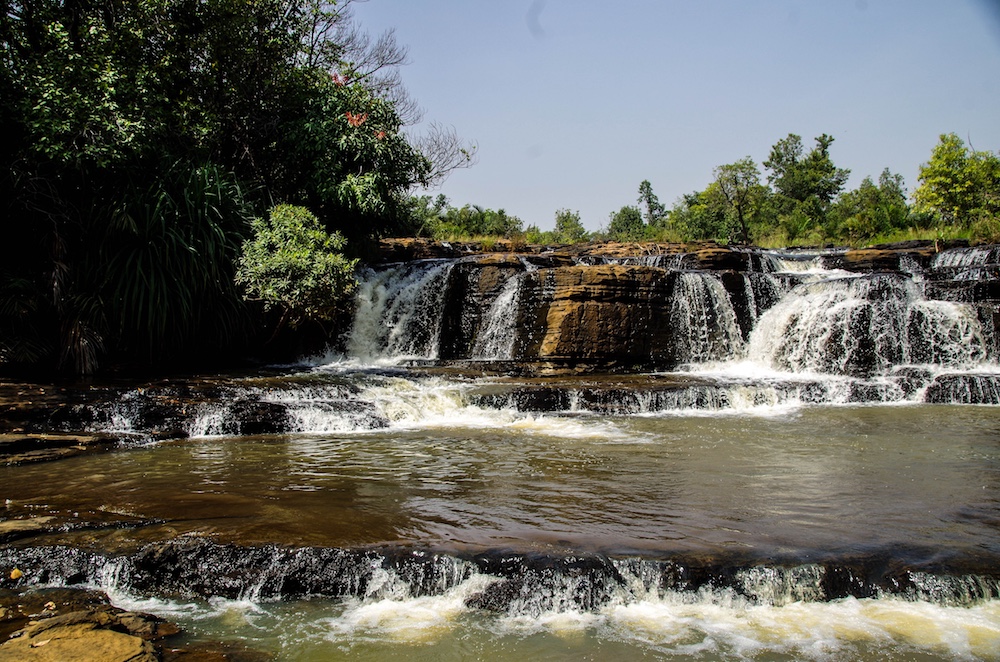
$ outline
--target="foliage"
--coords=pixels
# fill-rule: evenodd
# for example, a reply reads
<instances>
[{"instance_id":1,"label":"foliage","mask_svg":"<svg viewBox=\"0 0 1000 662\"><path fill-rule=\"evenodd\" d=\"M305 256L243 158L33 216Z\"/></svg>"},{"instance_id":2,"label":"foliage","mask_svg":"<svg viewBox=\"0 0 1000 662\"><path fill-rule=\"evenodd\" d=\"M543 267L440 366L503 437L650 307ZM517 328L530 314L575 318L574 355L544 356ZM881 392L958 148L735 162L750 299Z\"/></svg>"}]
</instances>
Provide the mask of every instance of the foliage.
<instances>
[{"instance_id":1,"label":"foliage","mask_svg":"<svg viewBox=\"0 0 1000 662\"><path fill-rule=\"evenodd\" d=\"M778 223L792 239L821 227L833 201L843 188L850 174L849 170L838 168L834 165L829 153L829 147L834 141L833 137L823 134L815 138L816 146L805 155L800 135L790 134L772 147L769 157L762 165L770 172L768 179L774 190L774 207Z\"/></svg>"},{"instance_id":2,"label":"foliage","mask_svg":"<svg viewBox=\"0 0 1000 662\"><path fill-rule=\"evenodd\" d=\"M357 237L393 232L407 222L408 190L472 159L435 163L430 158L452 158L462 148L452 132L441 131L430 147L412 144L402 132L407 105L394 71L405 55L387 34L373 42L352 27L348 4L313 0L158 0L73 2L42 0L29 3L5 3L0 20L0 117L6 136L0 147L4 242L18 248L0 268L0 363L41 362L79 371L93 371L102 354L146 362L214 346L242 347L251 333L244 305L233 287L234 260L247 231L247 220L276 201L309 206L327 228Z\"/></svg>"},{"instance_id":3,"label":"foliage","mask_svg":"<svg viewBox=\"0 0 1000 662\"><path fill-rule=\"evenodd\" d=\"M1000 217L1000 157L995 153L971 150L955 133L940 136L940 141L934 148L929 161L921 166L918 177L920 183L914 194L917 210L935 214L944 225L958 225L964 227L982 221L988 224Z\"/></svg>"},{"instance_id":4,"label":"foliage","mask_svg":"<svg viewBox=\"0 0 1000 662\"><path fill-rule=\"evenodd\" d=\"M633 206L624 206L618 211L611 215L610 221L607 232L611 239L621 242L634 241L639 241L645 238L645 227L640 210Z\"/></svg>"},{"instance_id":5,"label":"foliage","mask_svg":"<svg viewBox=\"0 0 1000 662\"><path fill-rule=\"evenodd\" d=\"M734 234L744 244L750 244L750 225L755 223L758 215L766 200L769 191L759 181L760 174L754 161L749 156L734 163L717 167L714 173L716 186L725 203L726 213L729 219L731 240Z\"/></svg>"},{"instance_id":6,"label":"foliage","mask_svg":"<svg viewBox=\"0 0 1000 662\"><path fill-rule=\"evenodd\" d=\"M671 222L680 233L682 239L686 241L712 240L727 241L729 237L729 227L726 211L726 202L717 182L713 182L703 191L697 191L683 196L675 205L670 214Z\"/></svg>"},{"instance_id":7,"label":"foliage","mask_svg":"<svg viewBox=\"0 0 1000 662\"><path fill-rule=\"evenodd\" d=\"M343 306L346 296L352 292L356 284L354 273L358 261L345 258L341 252L347 241L338 233L329 234L314 215L305 208L289 205L279 205L271 210L266 220L258 218L252 222L252 237L243 244L234 281L245 288L246 298L261 301L266 309L279 308L283 311L282 320L294 327L307 320L321 323L333 319Z\"/></svg>"},{"instance_id":8,"label":"foliage","mask_svg":"<svg viewBox=\"0 0 1000 662\"><path fill-rule=\"evenodd\" d=\"M478 205L467 204L460 208L454 208L443 194L433 199L429 196L412 196L407 207L408 218L406 223L415 236L426 236L441 240L455 240L486 236L512 238L519 236L523 233L522 222L518 217L509 215L505 210L491 210Z\"/></svg>"},{"instance_id":9,"label":"foliage","mask_svg":"<svg viewBox=\"0 0 1000 662\"><path fill-rule=\"evenodd\" d=\"M651 183L647 180L643 180L640 184L639 191L638 203L643 213L643 219L647 226L656 227L660 225L665 219L667 215L667 211L653 191Z\"/></svg>"},{"instance_id":10,"label":"foliage","mask_svg":"<svg viewBox=\"0 0 1000 662\"><path fill-rule=\"evenodd\" d=\"M580 215L578 211L571 211L568 209L561 209L556 211L555 216L555 233L558 243L572 244L585 242L589 239L589 234L582 224Z\"/></svg>"},{"instance_id":11,"label":"foliage","mask_svg":"<svg viewBox=\"0 0 1000 662\"><path fill-rule=\"evenodd\" d=\"M117 348L152 361L173 359L182 349L196 344L217 348L241 334L248 321L233 283L233 266L253 216L253 208L235 177L216 166L189 167L181 162L146 189L129 190L108 216L111 222L95 224L96 245L85 253L82 265L84 291L98 290L104 303L102 314L108 319L108 337Z\"/></svg>"},{"instance_id":12,"label":"foliage","mask_svg":"<svg viewBox=\"0 0 1000 662\"><path fill-rule=\"evenodd\" d=\"M867 176L857 189L842 194L832 206L826 225L827 234L831 236L846 236L852 240L866 240L877 236L889 234L907 227L910 216L902 177L885 169L880 176L878 186Z\"/></svg>"}]
</instances>

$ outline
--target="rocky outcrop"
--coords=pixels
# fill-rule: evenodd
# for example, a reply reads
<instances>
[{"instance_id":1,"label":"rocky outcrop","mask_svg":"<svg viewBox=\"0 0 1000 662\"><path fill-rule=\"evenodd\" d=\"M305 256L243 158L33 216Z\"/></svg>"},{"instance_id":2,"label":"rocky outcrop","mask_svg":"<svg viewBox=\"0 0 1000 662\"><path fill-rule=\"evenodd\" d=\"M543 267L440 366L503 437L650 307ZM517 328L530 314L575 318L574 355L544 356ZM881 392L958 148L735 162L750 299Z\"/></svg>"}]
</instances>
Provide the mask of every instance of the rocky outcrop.
<instances>
[{"instance_id":1,"label":"rocky outcrop","mask_svg":"<svg viewBox=\"0 0 1000 662\"><path fill-rule=\"evenodd\" d=\"M21 434L1 433L0 438L0 464L22 464L60 459L98 450L104 450L117 441L110 435L102 433L74 434L52 434L48 433L30 434Z\"/></svg>"},{"instance_id":2,"label":"rocky outcrop","mask_svg":"<svg viewBox=\"0 0 1000 662\"><path fill-rule=\"evenodd\" d=\"M562 365L588 369L668 368L685 359L687 351L677 345L686 341L676 333L678 325L689 324L675 308L674 301L689 294L677 291L680 272L714 272L723 289L715 292L747 318L739 332L748 335L753 321L775 298L756 286L753 269L760 267L760 257L749 252L716 246L702 246L692 253L666 253L666 246L659 252L622 257L600 256L596 253L572 256L563 253L523 255L491 254L468 256L455 262L445 283L437 357L450 361L490 357L481 355L482 338L499 324L511 338L512 348L508 360ZM496 305L513 284L517 301L507 309L499 309Z\"/></svg>"},{"instance_id":3,"label":"rocky outcrop","mask_svg":"<svg viewBox=\"0 0 1000 662\"><path fill-rule=\"evenodd\" d=\"M6 635L0 646L0 662L62 662L69 660L84 662L154 662L161 659L156 643L179 632L179 628L155 616L130 612L111 606L103 594L91 591L64 589L7 593L0 600L0 626Z\"/></svg>"},{"instance_id":4,"label":"rocky outcrop","mask_svg":"<svg viewBox=\"0 0 1000 662\"><path fill-rule=\"evenodd\" d=\"M270 654L250 649L240 643L203 641L192 643L176 642L177 636L181 631L176 625L153 615L128 611L112 606L106 594L94 590L70 588L47 588L18 590L0 589L0 662L265 662L274 658Z\"/></svg>"},{"instance_id":5,"label":"rocky outcrop","mask_svg":"<svg viewBox=\"0 0 1000 662\"><path fill-rule=\"evenodd\" d=\"M505 372L551 371L670 370L682 364L727 358L735 347L747 341L761 315L809 275L787 266L801 260L821 261L824 267L859 274L876 285L880 278L914 284L926 299L972 303L992 344L1000 337L1000 248L951 246L932 242L913 242L862 249L781 253L712 244L608 243L551 247L520 247L517 252L479 252L477 245L447 245L459 258L451 260L447 278L436 284L444 309L420 313L440 321L439 332L422 325L423 339L435 339L438 344L425 354L448 361L502 359ZM878 349L867 338L873 322L869 310L860 304L851 330L859 338L856 349L839 369L846 374L864 376L883 368L870 356ZM883 298L910 298L909 290L885 292L873 285L867 295L873 307L883 307ZM433 241L419 243L424 255L432 253ZM508 341L498 349L494 340L501 336ZM399 258L399 245L390 254ZM413 249L412 241L398 243Z\"/></svg>"},{"instance_id":6,"label":"rocky outcrop","mask_svg":"<svg viewBox=\"0 0 1000 662\"><path fill-rule=\"evenodd\" d=\"M537 333L523 338L521 354L542 360L554 360L634 364L661 360L669 351L669 320L663 304L668 302L673 280L670 272L649 267L610 265L564 267L540 271L532 275L532 288L526 298L529 304L522 315L523 328L536 329Z\"/></svg>"}]
</instances>

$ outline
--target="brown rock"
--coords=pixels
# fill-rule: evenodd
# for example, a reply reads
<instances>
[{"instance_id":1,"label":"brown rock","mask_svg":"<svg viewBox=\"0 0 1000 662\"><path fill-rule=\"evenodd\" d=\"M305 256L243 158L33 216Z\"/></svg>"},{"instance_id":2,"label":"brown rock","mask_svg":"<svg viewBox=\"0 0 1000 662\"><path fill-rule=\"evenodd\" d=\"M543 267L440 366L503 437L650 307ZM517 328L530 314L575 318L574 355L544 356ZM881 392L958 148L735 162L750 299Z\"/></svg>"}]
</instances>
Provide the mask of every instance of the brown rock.
<instances>
[{"instance_id":1,"label":"brown rock","mask_svg":"<svg viewBox=\"0 0 1000 662\"><path fill-rule=\"evenodd\" d=\"M109 447L115 440L109 435L101 433L87 434L19 434L5 433L0 435L0 464L14 465L19 464L54 460Z\"/></svg>"},{"instance_id":2,"label":"brown rock","mask_svg":"<svg viewBox=\"0 0 1000 662\"><path fill-rule=\"evenodd\" d=\"M570 267L540 272L540 277L552 291L550 301L537 314L544 317L542 336L537 349L537 358L599 361L647 361L664 339L665 321L659 306L652 303L667 301L671 282L668 272L653 268L615 265L603 265L592 267Z\"/></svg>"},{"instance_id":3,"label":"brown rock","mask_svg":"<svg viewBox=\"0 0 1000 662\"><path fill-rule=\"evenodd\" d=\"M53 516L37 516L24 519L15 519L0 521L0 542L3 542L50 530L57 518Z\"/></svg>"},{"instance_id":4,"label":"brown rock","mask_svg":"<svg viewBox=\"0 0 1000 662\"><path fill-rule=\"evenodd\" d=\"M87 610L58 616L31 623L12 638L0 645L0 662L62 662L69 660L84 662L155 662L157 658L153 644L139 637L110 628L115 625L121 626L113 614L97 610Z\"/></svg>"},{"instance_id":5,"label":"brown rock","mask_svg":"<svg viewBox=\"0 0 1000 662\"><path fill-rule=\"evenodd\" d=\"M837 258L829 258L830 266L856 272L891 271L899 271L901 267L901 260L905 258L911 259L921 266L928 266L935 252L933 245L916 248L899 249L881 248L869 248L848 250Z\"/></svg>"},{"instance_id":6,"label":"brown rock","mask_svg":"<svg viewBox=\"0 0 1000 662\"><path fill-rule=\"evenodd\" d=\"M693 262L692 266L699 269L714 270L728 270L743 271L747 269L749 253L737 251L720 246L702 248L691 253L689 259Z\"/></svg>"}]
</instances>

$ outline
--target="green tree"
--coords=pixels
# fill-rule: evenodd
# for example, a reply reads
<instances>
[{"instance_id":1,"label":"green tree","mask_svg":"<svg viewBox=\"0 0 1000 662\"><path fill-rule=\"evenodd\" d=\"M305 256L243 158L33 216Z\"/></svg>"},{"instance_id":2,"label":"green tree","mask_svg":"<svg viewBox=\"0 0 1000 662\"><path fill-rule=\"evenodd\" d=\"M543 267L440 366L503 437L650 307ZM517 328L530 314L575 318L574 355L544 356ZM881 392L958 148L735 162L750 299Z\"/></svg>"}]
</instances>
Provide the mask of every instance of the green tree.
<instances>
[{"instance_id":1,"label":"green tree","mask_svg":"<svg viewBox=\"0 0 1000 662\"><path fill-rule=\"evenodd\" d=\"M328 234L317 218L305 208L289 205L279 205L271 210L267 219L255 219L252 224L252 236L243 246L234 281L245 289L245 298L262 302L265 309L280 308L282 312L279 329L286 323L294 327L306 321L322 323L332 320L342 309L347 296L352 292L356 284L354 273L357 261L345 258L341 252L347 241L338 233Z\"/></svg>"},{"instance_id":2,"label":"green tree","mask_svg":"<svg viewBox=\"0 0 1000 662\"><path fill-rule=\"evenodd\" d=\"M481 237L485 236L496 237L512 237L522 233L522 222L518 217L509 215L504 209L494 210L477 205L467 204L460 208L450 207L445 209L440 223L434 236L440 239Z\"/></svg>"},{"instance_id":3,"label":"green tree","mask_svg":"<svg viewBox=\"0 0 1000 662\"><path fill-rule=\"evenodd\" d=\"M643 213L643 219L647 226L654 227L659 226L667 214L667 211L653 191L651 183L647 180L643 180L640 184L639 189L639 193L638 204Z\"/></svg>"},{"instance_id":4,"label":"green tree","mask_svg":"<svg viewBox=\"0 0 1000 662\"><path fill-rule=\"evenodd\" d=\"M843 193L834 203L828 216L827 235L833 237L846 236L853 240L865 240L906 228L909 223L910 212L902 176L885 169L881 174L877 186L869 176L863 180L857 189Z\"/></svg>"},{"instance_id":5,"label":"green tree","mask_svg":"<svg viewBox=\"0 0 1000 662\"><path fill-rule=\"evenodd\" d=\"M715 182L718 190L725 202L727 213L732 220L730 224L738 238L744 244L750 244L750 227L756 220L766 198L767 190L760 182L760 173L754 161L749 156L734 163L717 167L714 172Z\"/></svg>"},{"instance_id":6,"label":"green tree","mask_svg":"<svg viewBox=\"0 0 1000 662\"><path fill-rule=\"evenodd\" d=\"M762 164L769 172L768 180L775 192L774 204L782 226L791 239L812 229L823 226L833 201L843 188L850 174L849 170L835 167L828 149L835 139L825 133L815 139L817 145L806 155L800 135L790 134L773 146L768 159Z\"/></svg>"},{"instance_id":7,"label":"green tree","mask_svg":"<svg viewBox=\"0 0 1000 662\"><path fill-rule=\"evenodd\" d=\"M619 211L612 214L610 220L608 231L609 236L614 240L622 242L642 240L645 236L645 228L640 210L636 207L632 206L623 206Z\"/></svg>"},{"instance_id":8,"label":"green tree","mask_svg":"<svg viewBox=\"0 0 1000 662\"><path fill-rule=\"evenodd\" d=\"M402 59L389 38L368 42L352 30L347 5L316 0L135 0L5 2L0 20L0 119L6 131L0 149L0 190L5 244L19 247L0 267L0 361L31 360L91 370L102 350L124 360L187 354L217 330L237 330L245 325L218 323L189 303L205 293L203 282L231 282L236 250L247 230L246 216L255 216L275 201L306 205L326 227L358 238L392 232L408 220L409 191L448 169L404 136L400 89L391 72ZM213 289L233 306L211 305L212 311L242 306L238 296ZM98 276L102 263L114 265L114 284ZM493 224L508 228L511 219L502 217ZM438 149L437 158L448 159L447 149ZM173 274L169 286L157 275ZM447 148L447 132L436 148Z\"/></svg>"},{"instance_id":9,"label":"green tree","mask_svg":"<svg viewBox=\"0 0 1000 662\"><path fill-rule=\"evenodd\" d=\"M726 210L726 202L717 182L713 182L703 191L698 191L682 196L670 212L671 220L685 241L697 241L706 240L727 241L730 234Z\"/></svg>"},{"instance_id":10,"label":"green tree","mask_svg":"<svg viewBox=\"0 0 1000 662\"><path fill-rule=\"evenodd\" d=\"M405 235L419 237L434 237L443 221L448 205L447 197L439 193L434 199L428 195L411 196L409 201L407 215L408 219L401 229Z\"/></svg>"},{"instance_id":11,"label":"green tree","mask_svg":"<svg viewBox=\"0 0 1000 662\"><path fill-rule=\"evenodd\" d=\"M560 243L567 243L571 244L586 241L588 237L588 233L582 224L579 212L566 209L559 209L555 215L555 233Z\"/></svg>"},{"instance_id":12,"label":"green tree","mask_svg":"<svg viewBox=\"0 0 1000 662\"><path fill-rule=\"evenodd\" d=\"M955 133L940 136L940 141L933 149L930 160L921 166L918 177L920 183L913 194L917 210L935 214L943 224L967 227L978 221L988 221L1000 217L1000 157L990 152L971 150Z\"/></svg>"}]
</instances>

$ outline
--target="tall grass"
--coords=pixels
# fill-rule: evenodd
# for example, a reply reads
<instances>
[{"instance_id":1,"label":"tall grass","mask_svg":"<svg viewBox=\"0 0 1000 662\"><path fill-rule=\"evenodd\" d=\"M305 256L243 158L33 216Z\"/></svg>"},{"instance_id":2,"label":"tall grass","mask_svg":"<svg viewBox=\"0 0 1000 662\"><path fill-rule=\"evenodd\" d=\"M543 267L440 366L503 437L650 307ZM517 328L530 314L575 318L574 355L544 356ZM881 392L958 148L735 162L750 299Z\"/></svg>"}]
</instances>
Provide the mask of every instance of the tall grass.
<instances>
[{"instance_id":1,"label":"tall grass","mask_svg":"<svg viewBox=\"0 0 1000 662\"><path fill-rule=\"evenodd\" d=\"M213 165L192 167L178 163L161 179L145 190L133 192L113 211L97 252L98 262L88 265L97 282L114 347L156 364L196 347L217 346L233 340L245 329L246 311L233 281L234 264L254 214L244 190L232 175Z\"/></svg>"}]
</instances>

